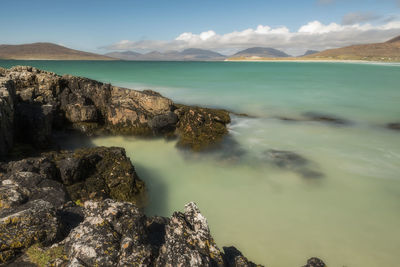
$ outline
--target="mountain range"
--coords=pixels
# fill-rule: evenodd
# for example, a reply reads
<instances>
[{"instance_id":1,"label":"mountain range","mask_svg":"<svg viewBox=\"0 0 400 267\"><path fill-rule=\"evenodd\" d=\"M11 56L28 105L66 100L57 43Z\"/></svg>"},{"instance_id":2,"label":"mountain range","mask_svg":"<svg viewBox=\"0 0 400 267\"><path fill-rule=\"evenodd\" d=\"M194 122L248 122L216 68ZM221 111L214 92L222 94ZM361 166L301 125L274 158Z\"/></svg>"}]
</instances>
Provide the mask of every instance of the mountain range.
<instances>
[{"instance_id":1,"label":"mountain range","mask_svg":"<svg viewBox=\"0 0 400 267\"><path fill-rule=\"evenodd\" d=\"M230 56L226 56L216 52L209 50L194 48L189 48L182 51L171 51L161 52L155 51L144 54L132 51L116 52L112 52L102 55L71 49L63 46L51 43L39 43L16 45L0 45L0 59L29 60L127 60L150 61L211 61L234 60L328 60L347 60L400 61L400 35L386 42L370 44L356 45L340 48L326 50L321 52L312 50L306 51L304 55L299 57L292 57L281 50L265 47L254 47L245 49Z\"/></svg>"},{"instance_id":2,"label":"mountain range","mask_svg":"<svg viewBox=\"0 0 400 267\"><path fill-rule=\"evenodd\" d=\"M143 54L131 51L117 52L113 52L105 54L105 56L111 57L124 60L132 60L155 61L196 61L219 60L225 60L226 56L216 52L209 50L200 49L194 48L190 48L182 51L170 51L162 52L154 51L147 53Z\"/></svg>"}]
</instances>

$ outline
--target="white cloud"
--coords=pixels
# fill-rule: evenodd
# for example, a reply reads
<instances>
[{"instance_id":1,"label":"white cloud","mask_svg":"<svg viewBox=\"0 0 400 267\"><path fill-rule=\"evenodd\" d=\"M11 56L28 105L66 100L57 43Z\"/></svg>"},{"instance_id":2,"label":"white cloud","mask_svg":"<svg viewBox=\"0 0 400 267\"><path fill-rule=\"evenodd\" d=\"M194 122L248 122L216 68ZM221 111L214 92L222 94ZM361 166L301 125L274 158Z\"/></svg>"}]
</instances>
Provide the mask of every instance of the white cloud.
<instances>
[{"instance_id":1,"label":"white cloud","mask_svg":"<svg viewBox=\"0 0 400 267\"><path fill-rule=\"evenodd\" d=\"M270 47L281 49L290 54L296 55L301 54L306 50L310 49L317 50L340 47L355 44L381 42L392 38L400 34L400 20L386 22L384 25L374 25L367 23L362 24L342 25L336 23L324 24L318 21L313 21L302 26L296 31L291 31L286 27L282 26L273 28L266 25L259 25L255 29L251 28L240 31L236 31L220 35L211 30L198 34L187 32L181 34L173 40L169 41L146 40L144 41L130 41L124 40L104 48L110 50L130 50L145 51L156 50L160 51L173 50L180 50L188 48L200 48L213 50L228 54L244 48L257 46Z\"/></svg>"}]
</instances>

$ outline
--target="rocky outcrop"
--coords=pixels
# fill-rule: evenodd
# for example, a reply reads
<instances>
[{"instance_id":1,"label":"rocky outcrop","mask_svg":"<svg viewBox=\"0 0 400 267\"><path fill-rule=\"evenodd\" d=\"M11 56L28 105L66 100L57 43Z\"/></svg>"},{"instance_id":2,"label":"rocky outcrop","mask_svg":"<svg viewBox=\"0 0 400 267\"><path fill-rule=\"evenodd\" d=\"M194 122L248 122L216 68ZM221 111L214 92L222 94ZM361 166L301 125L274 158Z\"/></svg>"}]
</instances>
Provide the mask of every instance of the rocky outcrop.
<instances>
[{"instance_id":1,"label":"rocky outcrop","mask_svg":"<svg viewBox=\"0 0 400 267\"><path fill-rule=\"evenodd\" d=\"M147 136L161 135L172 136L176 135L181 138L179 144L198 150L204 149L217 143L228 133L226 124L230 122L229 113L221 110L176 105L170 100L151 90L137 91L114 86L85 78L77 77L68 75L60 76L53 73L30 67L17 66L10 69L2 69L0 81L0 110L2 118L0 128L0 155L5 155L12 145L14 139L19 142L31 144L37 149L43 149L51 143L51 137L54 130L67 129L74 129L88 135L99 134L129 134ZM14 133L8 129L15 129Z\"/></svg>"},{"instance_id":2,"label":"rocky outcrop","mask_svg":"<svg viewBox=\"0 0 400 267\"><path fill-rule=\"evenodd\" d=\"M31 262L45 266L51 264L58 266L254 266L242 264L248 262L238 258L232 261L231 253L226 255L219 250L212 237L206 220L194 203L186 204L184 213L178 212L174 213L171 218L156 217L147 217L134 199L143 189L140 185L140 181L123 150L119 148L100 148L80 150L73 152L47 153L39 157L10 162L0 165L0 263L9 263L14 261L27 263ZM87 184L98 185L90 193ZM83 199L90 199L83 204ZM120 193L114 194L113 189ZM130 201L118 201L114 199Z\"/></svg>"}]
</instances>

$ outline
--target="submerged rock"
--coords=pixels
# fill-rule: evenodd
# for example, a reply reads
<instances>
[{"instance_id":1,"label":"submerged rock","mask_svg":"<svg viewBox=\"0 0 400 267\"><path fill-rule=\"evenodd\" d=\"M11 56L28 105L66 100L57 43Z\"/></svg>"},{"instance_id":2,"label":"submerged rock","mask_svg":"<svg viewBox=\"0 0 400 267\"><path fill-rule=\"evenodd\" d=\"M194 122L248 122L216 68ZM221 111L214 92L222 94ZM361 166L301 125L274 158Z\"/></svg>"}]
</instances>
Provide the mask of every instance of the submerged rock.
<instances>
[{"instance_id":1,"label":"submerged rock","mask_svg":"<svg viewBox=\"0 0 400 267\"><path fill-rule=\"evenodd\" d=\"M335 125L349 125L352 123L351 122L345 119L331 115L314 112L307 112L303 114L303 116L312 121L318 122Z\"/></svg>"},{"instance_id":2,"label":"submerged rock","mask_svg":"<svg viewBox=\"0 0 400 267\"><path fill-rule=\"evenodd\" d=\"M271 149L266 151L265 150L265 154L267 162L271 163L279 168L288 170L293 171L305 178L319 178L323 176L323 174L310 168L311 163L309 160L298 154L290 151L278 150Z\"/></svg>"},{"instance_id":3,"label":"submerged rock","mask_svg":"<svg viewBox=\"0 0 400 267\"><path fill-rule=\"evenodd\" d=\"M395 130L400 131L400 123L388 123L386 126L386 128L393 130Z\"/></svg>"},{"instance_id":4,"label":"submerged rock","mask_svg":"<svg viewBox=\"0 0 400 267\"><path fill-rule=\"evenodd\" d=\"M290 169L299 167L307 165L309 162L307 159L300 155L290 151L276 150L271 149L266 151L265 154L267 158L267 160L271 162L279 167L284 168L288 168Z\"/></svg>"}]
</instances>

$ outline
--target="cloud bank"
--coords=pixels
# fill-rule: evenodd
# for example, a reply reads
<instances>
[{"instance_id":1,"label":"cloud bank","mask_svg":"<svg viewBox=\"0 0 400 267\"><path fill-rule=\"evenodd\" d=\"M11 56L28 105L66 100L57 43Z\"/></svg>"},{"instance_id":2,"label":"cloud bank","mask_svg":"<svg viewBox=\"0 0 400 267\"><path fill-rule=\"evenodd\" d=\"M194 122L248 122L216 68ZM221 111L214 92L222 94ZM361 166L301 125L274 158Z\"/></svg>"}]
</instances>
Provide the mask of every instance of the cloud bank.
<instances>
[{"instance_id":1,"label":"cloud bank","mask_svg":"<svg viewBox=\"0 0 400 267\"><path fill-rule=\"evenodd\" d=\"M171 41L150 40L134 41L124 40L119 42L102 48L109 50L163 51L172 50L182 50L188 48L198 48L214 50L227 54L229 54L241 49L258 46L280 49L292 55L298 55L309 49L318 50L341 47L354 44L358 44L380 42L390 39L400 34L400 21L389 21L381 25L372 25L368 23L361 24L357 22L368 19L362 16L344 16L345 23L342 25L337 23L323 24L318 21L312 21L302 26L296 31L290 31L287 27L283 26L273 28L269 26L260 25L255 28L251 28L241 31L236 31L224 34L218 34L214 31L210 30L197 34L190 32L184 32Z\"/></svg>"}]
</instances>

